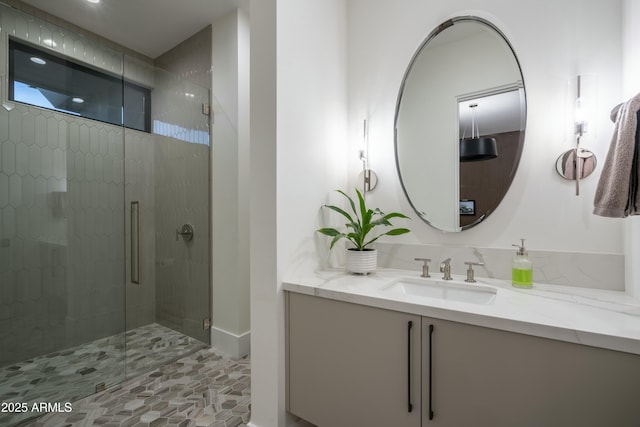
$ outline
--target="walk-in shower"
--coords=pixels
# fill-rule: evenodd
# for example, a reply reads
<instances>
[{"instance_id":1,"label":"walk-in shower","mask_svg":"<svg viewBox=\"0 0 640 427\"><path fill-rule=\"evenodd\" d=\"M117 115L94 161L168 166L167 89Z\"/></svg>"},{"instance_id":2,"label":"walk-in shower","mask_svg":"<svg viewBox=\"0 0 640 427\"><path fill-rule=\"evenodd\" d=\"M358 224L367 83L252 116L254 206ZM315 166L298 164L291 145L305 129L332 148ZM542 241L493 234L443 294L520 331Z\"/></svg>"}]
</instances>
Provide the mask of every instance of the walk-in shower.
<instances>
[{"instance_id":1,"label":"walk-in shower","mask_svg":"<svg viewBox=\"0 0 640 427\"><path fill-rule=\"evenodd\" d=\"M0 412L0 425L11 425L40 414L42 402L64 411L75 400L123 381L127 378L208 344L210 315L210 99L211 35L209 27L153 61L44 13L30 14L18 8L0 4L0 329L0 402L15 405Z\"/></svg>"}]
</instances>

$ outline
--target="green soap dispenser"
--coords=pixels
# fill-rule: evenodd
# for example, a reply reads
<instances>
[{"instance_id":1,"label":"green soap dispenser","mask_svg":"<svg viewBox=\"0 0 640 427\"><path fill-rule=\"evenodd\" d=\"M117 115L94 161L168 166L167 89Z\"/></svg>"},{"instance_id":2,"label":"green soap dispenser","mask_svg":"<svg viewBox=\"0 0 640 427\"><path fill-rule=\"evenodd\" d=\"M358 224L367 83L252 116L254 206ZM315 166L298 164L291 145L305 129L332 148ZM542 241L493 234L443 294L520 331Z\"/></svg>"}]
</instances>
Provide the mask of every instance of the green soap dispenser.
<instances>
[{"instance_id":1,"label":"green soap dispenser","mask_svg":"<svg viewBox=\"0 0 640 427\"><path fill-rule=\"evenodd\" d=\"M518 250L512 262L512 284L514 287L525 288L532 288L533 284L533 280L532 263L529 259L524 244L525 239L521 239L521 245L514 244L513 246L518 247Z\"/></svg>"}]
</instances>

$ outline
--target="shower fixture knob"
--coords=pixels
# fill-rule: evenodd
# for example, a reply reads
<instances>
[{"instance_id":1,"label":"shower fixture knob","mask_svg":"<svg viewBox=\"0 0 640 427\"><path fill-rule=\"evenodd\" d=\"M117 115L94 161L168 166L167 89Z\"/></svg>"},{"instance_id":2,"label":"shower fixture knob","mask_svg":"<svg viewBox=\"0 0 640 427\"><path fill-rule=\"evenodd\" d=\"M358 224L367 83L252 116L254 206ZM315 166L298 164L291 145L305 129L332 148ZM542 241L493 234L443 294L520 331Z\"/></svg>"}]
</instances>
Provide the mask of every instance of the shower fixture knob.
<instances>
[{"instance_id":1,"label":"shower fixture knob","mask_svg":"<svg viewBox=\"0 0 640 427\"><path fill-rule=\"evenodd\" d=\"M187 223L186 223L176 230L176 239L177 241L181 235L183 239L186 242L193 240L194 234L194 229L192 225Z\"/></svg>"}]
</instances>

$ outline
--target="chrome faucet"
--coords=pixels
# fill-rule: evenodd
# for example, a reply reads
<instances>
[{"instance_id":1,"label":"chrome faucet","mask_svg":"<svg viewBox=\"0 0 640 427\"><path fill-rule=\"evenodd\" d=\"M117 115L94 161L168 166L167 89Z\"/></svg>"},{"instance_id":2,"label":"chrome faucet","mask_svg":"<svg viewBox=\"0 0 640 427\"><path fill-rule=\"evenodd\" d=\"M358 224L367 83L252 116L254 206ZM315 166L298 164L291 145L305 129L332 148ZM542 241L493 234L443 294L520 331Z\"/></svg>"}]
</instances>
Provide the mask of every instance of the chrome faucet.
<instances>
[{"instance_id":1,"label":"chrome faucet","mask_svg":"<svg viewBox=\"0 0 640 427\"><path fill-rule=\"evenodd\" d=\"M452 280L451 273L451 266L450 264L451 258L448 258L441 262L440 267L440 272L444 273L443 278L443 280Z\"/></svg>"}]
</instances>

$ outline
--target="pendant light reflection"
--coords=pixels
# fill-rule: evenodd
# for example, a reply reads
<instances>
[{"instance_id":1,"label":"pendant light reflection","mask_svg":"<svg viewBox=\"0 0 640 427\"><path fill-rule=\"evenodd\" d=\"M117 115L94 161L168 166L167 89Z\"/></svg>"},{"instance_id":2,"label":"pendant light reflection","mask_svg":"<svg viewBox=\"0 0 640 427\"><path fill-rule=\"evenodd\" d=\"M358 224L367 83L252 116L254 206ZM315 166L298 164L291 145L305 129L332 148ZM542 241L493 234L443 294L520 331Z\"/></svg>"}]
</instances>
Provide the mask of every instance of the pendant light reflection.
<instances>
[{"instance_id":1,"label":"pendant light reflection","mask_svg":"<svg viewBox=\"0 0 640 427\"><path fill-rule=\"evenodd\" d=\"M459 150L460 158L460 162L470 162L488 160L496 158L498 156L497 149L497 143L494 137L480 137L479 128L476 122L475 115L478 105L477 103L473 103L468 106L471 110L471 138L467 138L463 137L460 141Z\"/></svg>"}]
</instances>

